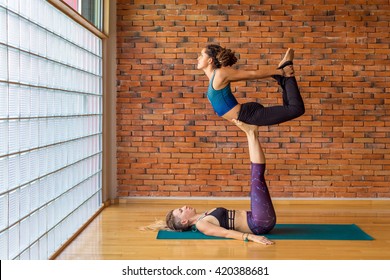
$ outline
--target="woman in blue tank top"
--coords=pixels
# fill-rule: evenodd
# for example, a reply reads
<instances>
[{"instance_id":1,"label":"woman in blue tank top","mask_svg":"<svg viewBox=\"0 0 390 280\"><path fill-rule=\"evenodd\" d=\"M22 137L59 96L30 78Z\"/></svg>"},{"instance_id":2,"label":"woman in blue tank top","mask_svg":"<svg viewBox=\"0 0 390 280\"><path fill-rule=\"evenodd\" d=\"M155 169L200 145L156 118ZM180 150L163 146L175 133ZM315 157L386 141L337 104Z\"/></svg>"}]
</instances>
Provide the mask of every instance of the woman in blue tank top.
<instances>
[{"instance_id":1,"label":"woman in blue tank top","mask_svg":"<svg viewBox=\"0 0 390 280\"><path fill-rule=\"evenodd\" d=\"M169 211L166 217L166 223L165 227L175 231L198 230L207 235L229 238L246 241L251 241L266 245L272 245L274 242L261 235L271 231L274 227L276 223L276 215L264 176L265 168L265 156L258 138L258 126L246 124L236 120L232 120L238 127L245 132L247 136L251 166L250 211L240 210L228 210L222 207L215 208L199 214L193 207L185 206Z\"/></svg>"},{"instance_id":2,"label":"woman in blue tank top","mask_svg":"<svg viewBox=\"0 0 390 280\"><path fill-rule=\"evenodd\" d=\"M304 104L294 74L293 64L294 52L292 49L288 49L284 57L278 66L261 65L258 70L248 71L235 69L232 67L237 61L234 52L218 45L211 44L202 50L198 60L197 69L203 70L210 81L207 93L207 96L215 111L218 115L230 121L236 119L246 123L261 126L278 124L298 117L304 114L305 110ZM259 103L251 102L240 104L233 95L231 89L231 82L270 78L274 78L282 88L283 94L283 105L265 107Z\"/></svg>"}]
</instances>

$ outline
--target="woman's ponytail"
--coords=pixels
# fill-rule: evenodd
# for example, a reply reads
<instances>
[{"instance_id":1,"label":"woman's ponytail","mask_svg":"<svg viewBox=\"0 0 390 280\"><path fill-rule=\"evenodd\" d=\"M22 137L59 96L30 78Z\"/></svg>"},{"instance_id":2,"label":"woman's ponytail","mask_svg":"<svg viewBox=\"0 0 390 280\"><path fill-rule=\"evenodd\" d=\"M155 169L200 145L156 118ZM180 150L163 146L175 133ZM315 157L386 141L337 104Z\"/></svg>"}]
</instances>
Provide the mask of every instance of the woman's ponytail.
<instances>
[{"instance_id":1,"label":"woman's ponytail","mask_svg":"<svg viewBox=\"0 0 390 280\"><path fill-rule=\"evenodd\" d=\"M224 66L231 66L235 64L237 62L237 58L235 57L235 53L230 50L231 49L222 48L221 46L213 44L211 44L206 46L206 51L205 51L208 56L211 57L216 68L220 68Z\"/></svg>"},{"instance_id":2,"label":"woman's ponytail","mask_svg":"<svg viewBox=\"0 0 390 280\"><path fill-rule=\"evenodd\" d=\"M236 57L234 52L230 49L223 48L221 52L217 55L217 58L220 64L225 67L234 65L236 63L238 59Z\"/></svg>"}]
</instances>

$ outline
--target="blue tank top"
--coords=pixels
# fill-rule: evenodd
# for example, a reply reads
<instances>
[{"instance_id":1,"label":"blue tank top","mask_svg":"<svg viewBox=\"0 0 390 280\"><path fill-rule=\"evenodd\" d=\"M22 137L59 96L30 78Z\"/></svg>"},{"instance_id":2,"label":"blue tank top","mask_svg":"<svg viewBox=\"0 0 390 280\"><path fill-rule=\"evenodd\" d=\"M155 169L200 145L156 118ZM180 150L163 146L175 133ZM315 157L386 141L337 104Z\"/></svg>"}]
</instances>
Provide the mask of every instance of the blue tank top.
<instances>
[{"instance_id":1,"label":"blue tank top","mask_svg":"<svg viewBox=\"0 0 390 280\"><path fill-rule=\"evenodd\" d=\"M214 110L218 115L218 116L222 116L235 107L238 103L231 90L230 83L225 87L224 88L219 90L215 90L212 85L213 85L213 81L215 76L215 69L212 77L210 81L207 93L207 96Z\"/></svg>"}]
</instances>

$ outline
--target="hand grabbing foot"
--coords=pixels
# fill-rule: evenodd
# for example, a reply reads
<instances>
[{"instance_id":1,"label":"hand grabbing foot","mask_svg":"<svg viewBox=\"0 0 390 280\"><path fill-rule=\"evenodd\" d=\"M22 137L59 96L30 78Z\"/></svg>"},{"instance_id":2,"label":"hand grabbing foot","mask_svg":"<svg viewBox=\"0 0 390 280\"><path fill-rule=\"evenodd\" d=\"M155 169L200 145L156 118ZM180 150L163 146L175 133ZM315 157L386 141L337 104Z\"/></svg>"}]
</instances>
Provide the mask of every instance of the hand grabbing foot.
<instances>
[{"instance_id":1,"label":"hand grabbing foot","mask_svg":"<svg viewBox=\"0 0 390 280\"><path fill-rule=\"evenodd\" d=\"M283 71L283 76L286 77L293 77L295 73L294 74L294 69L292 65L290 65L285 67L281 70Z\"/></svg>"}]
</instances>

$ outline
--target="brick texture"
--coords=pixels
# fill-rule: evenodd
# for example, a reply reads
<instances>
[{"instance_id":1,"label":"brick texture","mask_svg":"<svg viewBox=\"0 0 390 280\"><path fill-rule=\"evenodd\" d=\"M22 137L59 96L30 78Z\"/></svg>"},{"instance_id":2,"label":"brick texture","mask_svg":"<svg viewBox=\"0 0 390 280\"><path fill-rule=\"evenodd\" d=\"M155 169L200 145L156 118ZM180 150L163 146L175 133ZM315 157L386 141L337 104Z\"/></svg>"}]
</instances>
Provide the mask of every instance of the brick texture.
<instances>
[{"instance_id":1,"label":"brick texture","mask_svg":"<svg viewBox=\"0 0 390 280\"><path fill-rule=\"evenodd\" d=\"M208 82L202 71L196 70L196 59L200 51L206 44L215 42L235 50L239 60L237 66L243 69L256 69L258 65L278 64L288 46L296 50L295 69L306 107L306 114L298 119L279 125L260 128L261 140L267 156L267 181L273 197L293 198L390 198L390 6L388 0L318 0L312 1L288 0L117 0L117 126L118 196L227 197L241 197L249 195L249 163L246 137L235 126L215 115L205 95ZM257 101L266 106L282 103L280 91L274 81L260 80L232 84L236 96L240 102Z\"/></svg>"}]
</instances>

